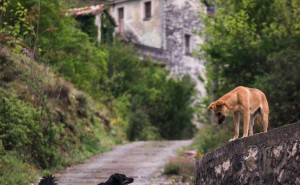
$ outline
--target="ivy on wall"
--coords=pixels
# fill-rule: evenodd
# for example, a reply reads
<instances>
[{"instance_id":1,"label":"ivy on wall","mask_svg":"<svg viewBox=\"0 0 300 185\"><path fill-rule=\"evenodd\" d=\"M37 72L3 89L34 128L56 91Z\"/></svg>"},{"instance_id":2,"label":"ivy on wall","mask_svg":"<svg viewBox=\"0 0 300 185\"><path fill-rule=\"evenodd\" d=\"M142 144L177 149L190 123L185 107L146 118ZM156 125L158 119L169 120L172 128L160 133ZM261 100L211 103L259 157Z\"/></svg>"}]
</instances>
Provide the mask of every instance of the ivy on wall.
<instances>
[{"instance_id":1,"label":"ivy on wall","mask_svg":"<svg viewBox=\"0 0 300 185\"><path fill-rule=\"evenodd\" d=\"M105 43L106 44L111 45L113 41L113 36L114 30L116 26L116 24L114 20L110 15L107 10L104 10L104 11L101 17L101 35L101 43Z\"/></svg>"}]
</instances>

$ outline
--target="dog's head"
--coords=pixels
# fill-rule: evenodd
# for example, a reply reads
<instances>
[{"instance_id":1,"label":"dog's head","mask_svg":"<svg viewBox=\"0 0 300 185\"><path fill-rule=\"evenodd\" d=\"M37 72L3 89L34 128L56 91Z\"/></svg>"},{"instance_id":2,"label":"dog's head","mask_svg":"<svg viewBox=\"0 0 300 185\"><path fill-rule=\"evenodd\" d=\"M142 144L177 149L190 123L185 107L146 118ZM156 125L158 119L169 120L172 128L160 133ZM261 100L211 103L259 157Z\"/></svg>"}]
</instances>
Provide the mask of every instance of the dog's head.
<instances>
[{"instance_id":1,"label":"dog's head","mask_svg":"<svg viewBox=\"0 0 300 185\"><path fill-rule=\"evenodd\" d=\"M226 118L227 115L229 111L229 108L227 104L222 100L218 100L210 104L208 108L214 111L216 116L218 117L218 123L221 124L223 123Z\"/></svg>"},{"instance_id":2,"label":"dog's head","mask_svg":"<svg viewBox=\"0 0 300 185\"><path fill-rule=\"evenodd\" d=\"M112 175L111 175L107 182L105 183L101 183L97 185L126 185L131 183L135 180L134 179L130 177L126 177L126 175L117 173L116 173Z\"/></svg>"}]
</instances>

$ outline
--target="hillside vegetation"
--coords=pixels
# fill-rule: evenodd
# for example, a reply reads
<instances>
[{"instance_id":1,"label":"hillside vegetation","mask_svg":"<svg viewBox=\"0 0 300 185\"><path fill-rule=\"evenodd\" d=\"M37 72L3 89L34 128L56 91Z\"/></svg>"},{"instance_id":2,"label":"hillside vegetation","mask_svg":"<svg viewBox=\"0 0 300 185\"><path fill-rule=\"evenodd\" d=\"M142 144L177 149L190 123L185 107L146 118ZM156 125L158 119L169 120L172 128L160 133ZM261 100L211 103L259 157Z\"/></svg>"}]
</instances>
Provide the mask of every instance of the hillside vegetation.
<instances>
[{"instance_id":1,"label":"hillside vegetation","mask_svg":"<svg viewBox=\"0 0 300 185\"><path fill-rule=\"evenodd\" d=\"M30 180L32 173L28 176L22 173L29 173L27 168L36 169L49 169L63 165L76 161L100 151L105 151L114 144L121 141L122 137L113 137L111 133L106 131L105 121L102 115L106 113L104 108L100 109L92 100L89 96L73 87L73 85L61 78L54 75L49 68L40 65L25 56L14 53L6 49L2 49L0 56L0 81L1 85L0 92L1 101L0 110L0 140L1 145L0 160L1 176L0 180L1 184L23 184L23 181ZM20 163L25 168L19 168Z\"/></svg>"},{"instance_id":2,"label":"hillside vegetation","mask_svg":"<svg viewBox=\"0 0 300 185\"><path fill-rule=\"evenodd\" d=\"M0 103L0 184L27 184L37 178L41 171L55 170L71 163L76 162L97 153L107 150L116 144L133 140L173 139L192 138L194 131L191 121L194 110L190 108L191 98L194 92L194 85L187 76L179 79L168 78L168 71L156 65L149 59L141 60L130 45L116 40L111 46L103 46L99 47L91 40L87 34L76 28L76 22L72 17L66 16L64 12L66 8L61 0L28 0L20 2L16 0L0 0Z\"/></svg>"}]
</instances>

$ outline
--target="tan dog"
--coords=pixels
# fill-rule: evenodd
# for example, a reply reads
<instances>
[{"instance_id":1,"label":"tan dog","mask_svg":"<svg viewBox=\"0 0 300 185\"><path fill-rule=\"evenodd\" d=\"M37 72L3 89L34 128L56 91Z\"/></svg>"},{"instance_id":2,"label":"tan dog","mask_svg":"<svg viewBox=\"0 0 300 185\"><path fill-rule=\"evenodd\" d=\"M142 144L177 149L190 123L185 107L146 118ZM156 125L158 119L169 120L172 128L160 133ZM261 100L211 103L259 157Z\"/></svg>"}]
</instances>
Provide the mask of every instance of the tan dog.
<instances>
[{"instance_id":1,"label":"tan dog","mask_svg":"<svg viewBox=\"0 0 300 185\"><path fill-rule=\"evenodd\" d=\"M229 111L233 113L233 120L235 127L234 137L230 141L237 139L239 135L239 126L240 114L243 113L244 117L243 138L248 136L248 130L250 136L253 135L253 127L255 119L257 115L261 116L263 127L264 132L267 132L268 124L268 119L269 109L267 100L265 94L261 91L257 89L250 88L241 86L239 86L226 94L214 102L209 105L209 109L213 110L218 118L218 123L221 124L225 119ZM250 124L250 131L249 128L249 122Z\"/></svg>"}]
</instances>

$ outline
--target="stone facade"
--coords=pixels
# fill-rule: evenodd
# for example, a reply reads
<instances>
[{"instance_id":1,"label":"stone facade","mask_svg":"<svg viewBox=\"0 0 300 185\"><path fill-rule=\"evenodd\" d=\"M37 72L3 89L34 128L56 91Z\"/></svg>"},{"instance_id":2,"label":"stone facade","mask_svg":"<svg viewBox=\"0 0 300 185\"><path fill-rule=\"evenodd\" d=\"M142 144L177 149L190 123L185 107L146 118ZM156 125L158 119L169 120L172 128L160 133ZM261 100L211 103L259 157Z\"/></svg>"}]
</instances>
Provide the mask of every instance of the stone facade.
<instances>
[{"instance_id":1,"label":"stone facade","mask_svg":"<svg viewBox=\"0 0 300 185\"><path fill-rule=\"evenodd\" d=\"M208 154L198 161L196 165L196 185L238 185L242 184L255 185L300 185L300 122L288 125L272 130L267 133L256 134L253 136L233 141L218 149Z\"/></svg>"},{"instance_id":2,"label":"stone facade","mask_svg":"<svg viewBox=\"0 0 300 185\"><path fill-rule=\"evenodd\" d=\"M169 68L172 75L178 75L189 74L196 83L196 87L198 91L200 96L205 95L204 83L199 80L199 76L205 79L205 71L204 62L193 56L192 53L186 55L185 35L189 35L190 39L189 43L191 51L199 52L199 46L202 42L202 39L196 34L203 29L203 25L198 15L199 11L204 11L200 4L198 0L196 1L192 0L188 1L181 0L167 0L164 5L165 15L165 21L166 43L166 49L168 57L168 61L167 65Z\"/></svg>"},{"instance_id":3,"label":"stone facade","mask_svg":"<svg viewBox=\"0 0 300 185\"><path fill-rule=\"evenodd\" d=\"M120 32L120 26L124 27L123 37L135 44L137 48L143 55L151 57L164 63L170 71L171 76L176 76L180 78L183 74L189 74L195 82L199 97L205 96L204 82L199 79L205 80L205 71L204 62L198 59L192 55L192 51L198 51L202 40L196 33L203 29L203 25L197 13L206 11L205 7L201 6L199 0L135 0L131 1L127 0L116 0L112 2L111 14L115 19L118 25L120 7L124 9L124 20L116 28L116 33ZM144 18L146 2L151 2L151 18L145 20ZM186 46L190 47L190 53L186 53ZM188 42L186 41L187 35L189 40Z\"/></svg>"}]
</instances>

